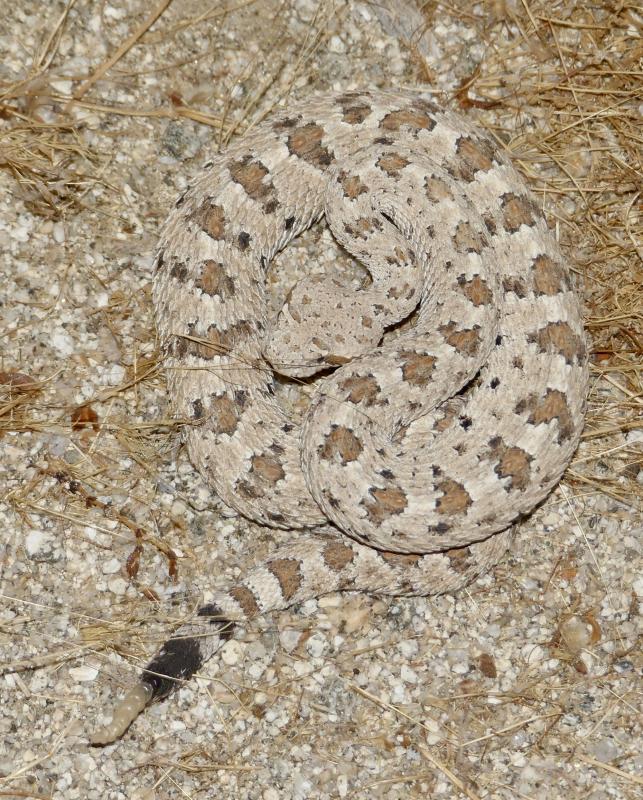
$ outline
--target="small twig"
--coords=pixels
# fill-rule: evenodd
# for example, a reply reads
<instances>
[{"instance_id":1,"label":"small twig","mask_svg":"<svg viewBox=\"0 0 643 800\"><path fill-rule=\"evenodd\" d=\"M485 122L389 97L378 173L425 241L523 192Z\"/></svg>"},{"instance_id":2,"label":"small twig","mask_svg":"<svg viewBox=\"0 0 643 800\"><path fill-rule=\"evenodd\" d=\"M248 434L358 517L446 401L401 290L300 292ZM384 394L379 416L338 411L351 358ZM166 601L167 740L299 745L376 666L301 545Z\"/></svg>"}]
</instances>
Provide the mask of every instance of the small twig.
<instances>
[{"instance_id":1,"label":"small twig","mask_svg":"<svg viewBox=\"0 0 643 800\"><path fill-rule=\"evenodd\" d=\"M134 46L143 35L157 20L164 12L173 0L161 0L158 6L120 46L112 55L97 68L94 72L74 93L72 97L72 101L82 98L91 87Z\"/></svg>"},{"instance_id":2,"label":"small twig","mask_svg":"<svg viewBox=\"0 0 643 800\"><path fill-rule=\"evenodd\" d=\"M600 761L584 755L580 754L576 756L583 762L591 766L608 771L631 782L639 785L643 785L643 778L625 772L605 762Z\"/></svg>"},{"instance_id":3,"label":"small twig","mask_svg":"<svg viewBox=\"0 0 643 800\"><path fill-rule=\"evenodd\" d=\"M80 658L88 654L92 654L106 649L107 643L98 642L90 647L88 646L78 648L72 651L61 651L39 655L29 658L19 660L4 664L0 664L0 675L15 673L38 669L49 666Z\"/></svg>"},{"instance_id":4,"label":"small twig","mask_svg":"<svg viewBox=\"0 0 643 800\"><path fill-rule=\"evenodd\" d=\"M451 782L455 786L471 800L480 800L479 796L466 787L466 786L448 767L433 756L428 749L420 745L416 745L418 749L422 754L432 765L446 776ZM348 687L372 702L384 708L388 709L425 729L425 727L422 723L405 713L395 706L385 702L376 696L363 689L355 684L350 683Z\"/></svg>"}]
</instances>

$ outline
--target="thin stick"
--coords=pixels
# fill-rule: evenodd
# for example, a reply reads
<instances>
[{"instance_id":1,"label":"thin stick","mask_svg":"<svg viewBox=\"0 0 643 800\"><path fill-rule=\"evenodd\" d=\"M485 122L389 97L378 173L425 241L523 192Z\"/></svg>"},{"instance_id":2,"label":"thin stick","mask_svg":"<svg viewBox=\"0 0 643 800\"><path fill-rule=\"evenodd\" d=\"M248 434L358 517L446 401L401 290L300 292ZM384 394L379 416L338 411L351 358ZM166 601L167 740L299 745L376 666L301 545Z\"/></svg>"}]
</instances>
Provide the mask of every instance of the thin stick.
<instances>
[{"instance_id":1,"label":"thin stick","mask_svg":"<svg viewBox=\"0 0 643 800\"><path fill-rule=\"evenodd\" d=\"M631 782L639 785L643 785L643 778L625 772L605 762L600 761L584 755L578 755L577 757L582 761L588 765L608 771Z\"/></svg>"},{"instance_id":2,"label":"thin stick","mask_svg":"<svg viewBox=\"0 0 643 800\"><path fill-rule=\"evenodd\" d=\"M448 767L433 756L428 749L418 744L418 749L422 754L434 767L445 775L451 782L455 786L471 800L480 800L480 797L469 789L465 785ZM355 684L349 683L349 687L367 699L382 707L392 710L395 713L417 724L421 727L425 727L421 722L406 714L395 706L385 702L376 696L363 689Z\"/></svg>"},{"instance_id":3,"label":"thin stick","mask_svg":"<svg viewBox=\"0 0 643 800\"><path fill-rule=\"evenodd\" d=\"M157 20L164 12L173 0L162 0L157 7L148 18L143 21L140 25L117 49L107 60L103 62L85 82L74 92L73 97L74 100L82 98L91 87L116 63L131 49L142 36Z\"/></svg>"}]
</instances>

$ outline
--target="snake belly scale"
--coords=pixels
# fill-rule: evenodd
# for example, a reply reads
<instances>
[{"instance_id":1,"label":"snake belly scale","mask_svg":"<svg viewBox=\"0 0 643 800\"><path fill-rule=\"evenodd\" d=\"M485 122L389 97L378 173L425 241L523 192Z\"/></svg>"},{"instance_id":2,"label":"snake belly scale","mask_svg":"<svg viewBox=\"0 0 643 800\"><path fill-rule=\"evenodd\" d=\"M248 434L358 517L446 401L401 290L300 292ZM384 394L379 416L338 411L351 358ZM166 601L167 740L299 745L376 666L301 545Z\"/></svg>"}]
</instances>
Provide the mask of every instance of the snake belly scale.
<instances>
[{"instance_id":1,"label":"snake belly scale","mask_svg":"<svg viewBox=\"0 0 643 800\"><path fill-rule=\"evenodd\" d=\"M155 314L175 414L193 420L184 433L190 458L220 498L239 513L263 525L293 530L293 540L202 609L165 644L92 742L102 745L119 737L150 698L165 696L178 680L190 678L230 635L233 623L337 589L404 595L425 595L457 590L494 564L511 543L512 525L536 506L558 482L580 439L587 386L587 357L579 304L556 242L535 203L503 152L472 124L415 92L363 92L321 95L273 115L212 160L171 211L160 239L154 277ZM369 277L359 285L334 275L310 275L292 287L277 318L268 318L265 273L268 264L290 241L323 215L338 242L366 267ZM274 388L274 372L295 379L318 375L304 421L296 420L279 401Z\"/></svg>"}]
</instances>

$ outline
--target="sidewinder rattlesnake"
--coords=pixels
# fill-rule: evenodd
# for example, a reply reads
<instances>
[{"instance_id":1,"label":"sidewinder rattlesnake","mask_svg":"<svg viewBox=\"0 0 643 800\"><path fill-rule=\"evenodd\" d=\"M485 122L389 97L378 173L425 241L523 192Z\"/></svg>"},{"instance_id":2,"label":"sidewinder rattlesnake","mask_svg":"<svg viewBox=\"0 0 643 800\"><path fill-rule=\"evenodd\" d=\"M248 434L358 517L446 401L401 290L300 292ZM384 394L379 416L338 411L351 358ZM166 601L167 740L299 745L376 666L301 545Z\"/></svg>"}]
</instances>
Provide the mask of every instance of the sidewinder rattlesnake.
<instances>
[{"instance_id":1,"label":"sidewinder rattlesnake","mask_svg":"<svg viewBox=\"0 0 643 800\"><path fill-rule=\"evenodd\" d=\"M184 432L191 460L227 506L262 525L303 531L231 589L221 591L167 642L117 708L112 721L93 736L94 745L118 738L145 704L196 672L230 635L233 623L331 591L352 590L382 594L424 595L457 590L496 562L511 542L512 526L552 491L577 446L583 421L587 378L586 350L579 305L557 245L521 179L492 141L469 123L416 92L363 92L321 95L269 118L211 162L172 209L161 237L154 276L154 305L175 413L194 421ZM358 285L332 275L308 277L294 286L276 320L268 319L264 270L275 255L323 214L339 244L365 265L371 278ZM274 389L274 370L291 378L307 378L321 370L303 425L280 403Z\"/></svg>"}]
</instances>

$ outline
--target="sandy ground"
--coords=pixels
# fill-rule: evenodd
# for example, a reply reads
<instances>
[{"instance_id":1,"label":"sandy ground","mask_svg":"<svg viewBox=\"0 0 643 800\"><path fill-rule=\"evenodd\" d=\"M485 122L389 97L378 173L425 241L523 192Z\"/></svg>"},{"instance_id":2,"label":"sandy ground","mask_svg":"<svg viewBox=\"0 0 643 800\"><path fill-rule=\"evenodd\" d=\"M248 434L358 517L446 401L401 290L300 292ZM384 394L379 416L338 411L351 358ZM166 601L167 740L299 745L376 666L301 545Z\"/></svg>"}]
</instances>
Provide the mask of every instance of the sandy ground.
<instances>
[{"instance_id":1,"label":"sandy ground","mask_svg":"<svg viewBox=\"0 0 643 800\"><path fill-rule=\"evenodd\" d=\"M54 2L14 1L4 9L0 29L0 366L5 385L0 405L0 798L224 798L279 800L314 798L553 798L601 800L641 797L639 597L643 590L640 553L641 410L640 245L637 211L640 18L627 4L492 2L469 4L356 3L303 0L212 3L184 0L158 4L159 19L149 25L150 8L137 0ZM282 101L317 90L396 86L431 88L439 100L478 120L511 152L547 211L585 294L592 347L592 383L587 434L563 485L522 527L514 550L497 569L456 597L396 600L334 595L259 620L238 633L195 681L148 710L113 747L89 748L87 735L172 628L216 587L223 587L286 538L229 515L190 466L169 413L151 316L150 271L157 232L169 206L206 157ZM342 257L321 225L288 249L280 264Z\"/></svg>"}]
</instances>

